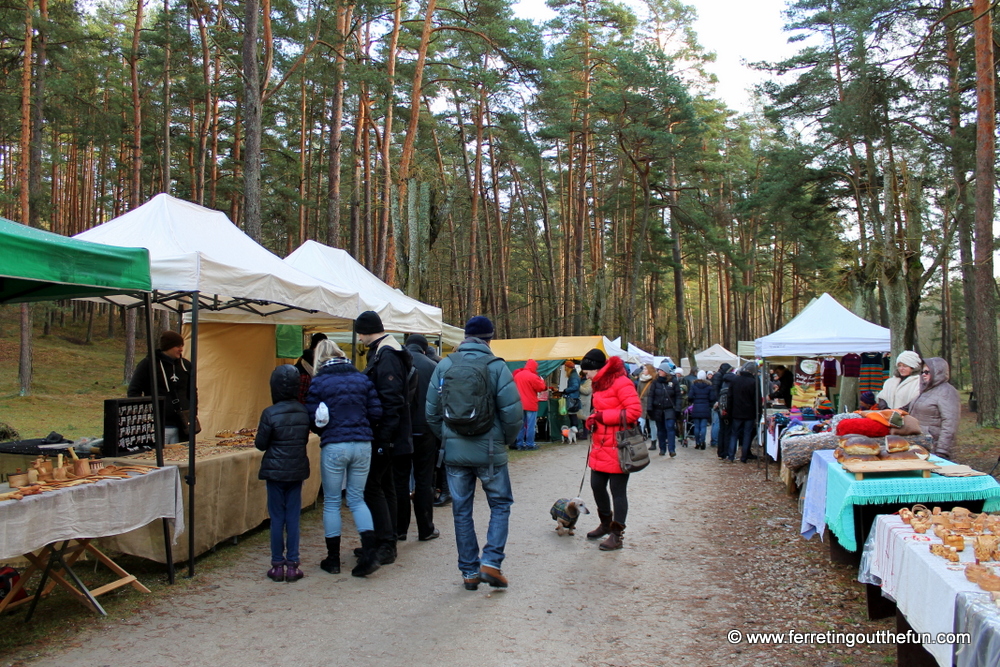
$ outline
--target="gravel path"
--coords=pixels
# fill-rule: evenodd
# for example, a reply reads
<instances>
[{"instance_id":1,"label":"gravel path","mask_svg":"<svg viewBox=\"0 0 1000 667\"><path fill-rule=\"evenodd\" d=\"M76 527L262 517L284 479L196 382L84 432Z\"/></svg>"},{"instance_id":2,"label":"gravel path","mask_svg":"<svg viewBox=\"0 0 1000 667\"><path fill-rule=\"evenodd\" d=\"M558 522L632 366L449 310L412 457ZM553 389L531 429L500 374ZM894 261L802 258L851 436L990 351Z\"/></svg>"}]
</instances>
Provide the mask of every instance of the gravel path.
<instances>
[{"instance_id":1,"label":"gravel path","mask_svg":"<svg viewBox=\"0 0 1000 667\"><path fill-rule=\"evenodd\" d=\"M511 583L507 591L465 591L457 568L450 508L436 511L441 539L417 543L413 527L409 541L399 543L399 560L365 579L351 577L349 552L358 543L349 514L345 520L344 574L331 576L318 569L323 547L320 511L306 513L303 524L303 581L280 585L265 578L269 555L265 539L247 544L233 566L199 575L199 584L180 595L165 595L130 618L79 635L70 650L53 647L47 655L21 664L71 666L142 664L148 666L277 664L436 665L792 665L879 664L889 653L866 648L839 653L827 646L814 651L776 647L731 646L725 639L728 629L765 630L771 622L783 624L775 630L889 629L889 622L863 623L863 603L849 571L826 563L825 546L799 539L794 502L781 494L778 482L763 482L760 467L718 462L714 452L682 448L675 459L655 457L649 469L630 477L630 510L624 550L604 553L582 535L596 524L596 513L582 518L577 536L558 537L547 509L556 498L576 495L588 444L546 445L539 452L517 457L510 465L515 499L504 571ZM475 503L478 534L483 537L489 512L480 490ZM796 596L788 591L807 574L809 581ZM594 510L588 481L583 496Z\"/></svg>"}]
</instances>

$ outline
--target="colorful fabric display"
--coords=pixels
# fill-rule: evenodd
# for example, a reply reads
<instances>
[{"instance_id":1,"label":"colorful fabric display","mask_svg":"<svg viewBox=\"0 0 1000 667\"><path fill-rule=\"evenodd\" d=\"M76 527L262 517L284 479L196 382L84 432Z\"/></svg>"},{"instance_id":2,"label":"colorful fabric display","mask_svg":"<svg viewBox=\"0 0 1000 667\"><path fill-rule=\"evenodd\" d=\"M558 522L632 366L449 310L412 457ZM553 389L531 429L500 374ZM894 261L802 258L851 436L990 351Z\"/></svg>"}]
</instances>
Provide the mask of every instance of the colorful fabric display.
<instances>
[{"instance_id":1,"label":"colorful fabric display","mask_svg":"<svg viewBox=\"0 0 1000 667\"><path fill-rule=\"evenodd\" d=\"M842 372L842 377L859 377L862 362L860 354L850 353L843 356L841 360Z\"/></svg>"},{"instance_id":2,"label":"colorful fabric display","mask_svg":"<svg viewBox=\"0 0 1000 667\"><path fill-rule=\"evenodd\" d=\"M861 362L859 384L859 392L870 391L877 393L881 390L885 380L883 373L883 355L880 353L865 353L861 355Z\"/></svg>"}]
</instances>

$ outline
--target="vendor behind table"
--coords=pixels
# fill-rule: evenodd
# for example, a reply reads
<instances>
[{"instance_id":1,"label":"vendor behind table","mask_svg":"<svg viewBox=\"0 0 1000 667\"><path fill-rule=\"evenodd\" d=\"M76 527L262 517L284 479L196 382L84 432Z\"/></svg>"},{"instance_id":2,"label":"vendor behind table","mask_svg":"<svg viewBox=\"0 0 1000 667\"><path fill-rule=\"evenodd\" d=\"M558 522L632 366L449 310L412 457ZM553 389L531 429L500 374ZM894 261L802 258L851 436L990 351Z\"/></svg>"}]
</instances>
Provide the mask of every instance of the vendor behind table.
<instances>
[{"instance_id":1,"label":"vendor behind table","mask_svg":"<svg viewBox=\"0 0 1000 667\"><path fill-rule=\"evenodd\" d=\"M127 397L151 396L153 376L158 384L160 396L166 398L166 411L164 417L164 442L168 444L180 442L184 425L180 413L190 408L190 397L189 393L191 362L183 357L184 347L184 339L178 332L166 331L160 336L159 347L155 352L157 364L153 365L149 355L142 359L137 365L127 391Z\"/></svg>"}]
</instances>

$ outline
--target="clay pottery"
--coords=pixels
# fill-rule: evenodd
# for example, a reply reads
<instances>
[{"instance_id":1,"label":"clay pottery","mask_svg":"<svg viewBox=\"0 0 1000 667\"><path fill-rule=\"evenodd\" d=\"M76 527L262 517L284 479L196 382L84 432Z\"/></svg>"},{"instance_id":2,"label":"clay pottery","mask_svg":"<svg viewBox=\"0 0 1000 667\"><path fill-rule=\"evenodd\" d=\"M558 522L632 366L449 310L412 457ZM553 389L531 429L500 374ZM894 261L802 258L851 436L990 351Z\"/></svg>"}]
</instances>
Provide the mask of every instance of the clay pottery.
<instances>
[{"instance_id":1,"label":"clay pottery","mask_svg":"<svg viewBox=\"0 0 1000 667\"><path fill-rule=\"evenodd\" d=\"M12 474L8 474L8 482L11 488L20 488L28 485L28 477L27 473L21 473L20 468L17 468L15 473Z\"/></svg>"}]
</instances>

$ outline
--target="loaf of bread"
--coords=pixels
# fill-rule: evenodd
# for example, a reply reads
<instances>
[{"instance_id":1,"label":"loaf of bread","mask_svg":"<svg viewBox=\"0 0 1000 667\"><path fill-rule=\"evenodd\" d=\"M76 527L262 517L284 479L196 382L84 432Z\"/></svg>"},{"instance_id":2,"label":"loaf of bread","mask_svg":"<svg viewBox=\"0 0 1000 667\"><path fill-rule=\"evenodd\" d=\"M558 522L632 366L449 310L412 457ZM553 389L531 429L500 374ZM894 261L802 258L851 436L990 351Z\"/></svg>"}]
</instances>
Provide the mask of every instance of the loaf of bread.
<instances>
[{"instance_id":1,"label":"loaf of bread","mask_svg":"<svg viewBox=\"0 0 1000 667\"><path fill-rule=\"evenodd\" d=\"M881 449L880 443L874 439L863 436L855 436L841 440L840 447L844 450L845 454L856 455L867 455L877 457Z\"/></svg>"},{"instance_id":2,"label":"loaf of bread","mask_svg":"<svg viewBox=\"0 0 1000 667\"><path fill-rule=\"evenodd\" d=\"M883 450L879 456L879 460L888 460L892 461L899 460L919 460L920 458L915 451L910 450L899 452L894 452Z\"/></svg>"},{"instance_id":3,"label":"loaf of bread","mask_svg":"<svg viewBox=\"0 0 1000 667\"><path fill-rule=\"evenodd\" d=\"M885 437L886 449L891 453L907 452L910 448L910 444L904 437L897 435L887 435Z\"/></svg>"}]
</instances>

